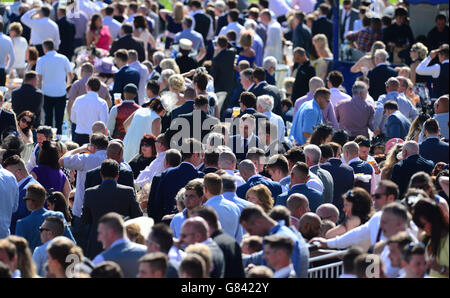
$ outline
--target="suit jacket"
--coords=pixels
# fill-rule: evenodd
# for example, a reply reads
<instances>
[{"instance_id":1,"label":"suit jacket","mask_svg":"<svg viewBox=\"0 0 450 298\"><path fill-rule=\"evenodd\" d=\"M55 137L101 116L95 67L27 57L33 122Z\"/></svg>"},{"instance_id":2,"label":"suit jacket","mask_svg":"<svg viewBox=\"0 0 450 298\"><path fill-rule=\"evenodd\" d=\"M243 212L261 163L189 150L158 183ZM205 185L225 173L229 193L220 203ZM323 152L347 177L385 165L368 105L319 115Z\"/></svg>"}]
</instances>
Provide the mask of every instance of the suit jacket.
<instances>
[{"instance_id":1,"label":"suit jacket","mask_svg":"<svg viewBox=\"0 0 450 298\"><path fill-rule=\"evenodd\" d=\"M111 92L112 94L116 93L120 93L122 94L124 88L127 84L132 83L136 85L137 88L139 86L140 76L139 72L137 70L126 65L121 68L115 75L114 73L114 83L113 88ZM139 104L138 94L137 93L135 99L136 104Z\"/></svg>"},{"instance_id":2,"label":"suit jacket","mask_svg":"<svg viewBox=\"0 0 450 298\"><path fill-rule=\"evenodd\" d=\"M125 278L136 278L137 274L138 274L139 264L138 260L146 254L147 248L145 245L138 244L130 241L127 239L122 243L116 245L101 253L105 261L112 261L116 263L120 266Z\"/></svg>"},{"instance_id":3,"label":"suit jacket","mask_svg":"<svg viewBox=\"0 0 450 298\"><path fill-rule=\"evenodd\" d=\"M179 116L179 115L191 113L193 111L194 107L194 100L188 100L182 105L172 110L170 114L170 118L171 122Z\"/></svg>"},{"instance_id":4,"label":"suit jacket","mask_svg":"<svg viewBox=\"0 0 450 298\"><path fill-rule=\"evenodd\" d=\"M420 153L418 154L424 158L433 161L435 164L439 162L445 162L447 165L449 162L449 144L442 141L437 138L433 137L432 138L428 138L423 142L419 145Z\"/></svg>"},{"instance_id":5,"label":"suit jacket","mask_svg":"<svg viewBox=\"0 0 450 298\"><path fill-rule=\"evenodd\" d=\"M60 37L61 42L59 46L58 52L64 55L71 61L72 57L74 53L74 48L73 46L76 29L75 24L64 16L64 17L56 21L57 24L59 29Z\"/></svg>"},{"instance_id":6,"label":"suit jacket","mask_svg":"<svg viewBox=\"0 0 450 298\"><path fill-rule=\"evenodd\" d=\"M396 111L388 117L386 124L386 137L389 139L394 138L398 138L405 139L405 138L408 134L410 126L410 122L400 111Z\"/></svg>"},{"instance_id":7,"label":"suit jacket","mask_svg":"<svg viewBox=\"0 0 450 298\"><path fill-rule=\"evenodd\" d=\"M193 110L192 112L185 114L179 115L178 118L174 119L171 124L171 129L167 131L167 137L169 140L177 133L181 134L177 144L181 146L182 139L189 138L193 138L205 144L208 133L209 134L213 126L220 123L219 119L209 115L203 111L199 110ZM172 141L176 143L177 136Z\"/></svg>"},{"instance_id":8,"label":"suit jacket","mask_svg":"<svg viewBox=\"0 0 450 298\"><path fill-rule=\"evenodd\" d=\"M207 167L203 169L202 170L202 171L205 175L209 173L214 173L218 170L219 170L218 168L214 167Z\"/></svg>"},{"instance_id":9,"label":"suit jacket","mask_svg":"<svg viewBox=\"0 0 450 298\"><path fill-rule=\"evenodd\" d=\"M349 31L353 31L354 27L354 21L359 19L359 12L357 9L353 8L351 8L350 11L348 18L349 25L348 29ZM342 21L342 15L344 11L344 9L340 9L339 14L339 21L342 34L344 33L345 29L345 25Z\"/></svg>"},{"instance_id":10,"label":"suit jacket","mask_svg":"<svg viewBox=\"0 0 450 298\"><path fill-rule=\"evenodd\" d=\"M268 187L271 192L273 198L275 198L283 192L282 188L280 183L268 180L259 175L251 178L244 184L238 187L236 193L237 196L242 199L246 199L246 194L248 190L252 187L256 185L262 184Z\"/></svg>"},{"instance_id":11,"label":"suit jacket","mask_svg":"<svg viewBox=\"0 0 450 298\"><path fill-rule=\"evenodd\" d=\"M240 245L234 238L227 234L222 230L218 230L211 235L211 236L214 241L219 246L223 253L225 262L225 271L224 278L243 278L245 277L242 260L242 255Z\"/></svg>"},{"instance_id":12,"label":"suit jacket","mask_svg":"<svg viewBox=\"0 0 450 298\"><path fill-rule=\"evenodd\" d=\"M28 186L32 184L38 184L40 183L31 176L28 177L24 179L26 180L19 186L19 205L17 211L12 214L10 228L11 234L15 234L16 226L16 222L20 219L27 217L30 213L26 206L26 202L22 199L25 197Z\"/></svg>"},{"instance_id":13,"label":"suit jacket","mask_svg":"<svg viewBox=\"0 0 450 298\"><path fill-rule=\"evenodd\" d=\"M214 84L215 92L226 91L230 96L236 85L236 79L234 67L234 64L236 52L233 50L228 49L224 49L217 54L212 60L212 64L210 73L214 79Z\"/></svg>"},{"instance_id":14,"label":"suit jacket","mask_svg":"<svg viewBox=\"0 0 450 298\"><path fill-rule=\"evenodd\" d=\"M268 84L268 82L262 82L257 87L251 90L252 93L257 97L261 96L262 95L269 95L273 97L274 99L274 105L273 110L272 110L275 114L280 115L282 114L281 99L281 94L277 87L272 85Z\"/></svg>"},{"instance_id":15,"label":"suit jacket","mask_svg":"<svg viewBox=\"0 0 450 298\"><path fill-rule=\"evenodd\" d=\"M407 189L410 179L414 174L420 171L424 171L430 175L434 167L434 161L428 160L417 154L408 157L394 165L392 172L392 176L391 180L396 183L399 187L400 193L400 198L402 198Z\"/></svg>"},{"instance_id":16,"label":"suit jacket","mask_svg":"<svg viewBox=\"0 0 450 298\"><path fill-rule=\"evenodd\" d=\"M333 33L333 24L331 20L325 17L321 17L319 18L313 22L312 29L312 36L314 36L321 33L326 35L328 41L329 46L330 48L333 43L333 39L332 41Z\"/></svg>"},{"instance_id":17,"label":"suit jacket","mask_svg":"<svg viewBox=\"0 0 450 298\"><path fill-rule=\"evenodd\" d=\"M329 172L321 167L321 166L317 165L310 168L311 172L317 175L322 182L324 187L323 196L323 203L332 203L333 201L334 185L333 178Z\"/></svg>"},{"instance_id":18,"label":"suit jacket","mask_svg":"<svg viewBox=\"0 0 450 298\"><path fill-rule=\"evenodd\" d=\"M294 29L292 38L293 44L293 48L300 47L304 48L308 56L309 56L311 51L312 45L312 38L311 31L308 26L307 27L304 23L300 24Z\"/></svg>"},{"instance_id":19,"label":"suit jacket","mask_svg":"<svg viewBox=\"0 0 450 298\"><path fill-rule=\"evenodd\" d=\"M118 184L113 180L105 180L99 185L85 190L85 195L81 220L86 224L91 224L90 228L87 252L86 253L87 257L93 258L102 251L102 247L101 243L97 241L97 228L99 219L104 215L110 212L116 212L125 217L135 218L136 217L142 216L142 212L136 199L134 189L129 187Z\"/></svg>"},{"instance_id":20,"label":"suit jacket","mask_svg":"<svg viewBox=\"0 0 450 298\"><path fill-rule=\"evenodd\" d=\"M128 50L133 49L137 51L138 55L138 60L142 63L145 59L145 46L143 41L139 39L132 36L131 34L128 34L118 39L113 42L110 51L110 55L114 55L115 52L120 49L124 49Z\"/></svg>"},{"instance_id":21,"label":"suit jacket","mask_svg":"<svg viewBox=\"0 0 450 298\"><path fill-rule=\"evenodd\" d=\"M190 180L197 178L202 178L205 174L193 168L195 167L191 164L183 161L179 166L167 170L162 173L158 185L155 185L157 188L155 196L154 208L153 212L155 222L161 221L162 217L165 215L177 213L175 197L179 190L187 184ZM153 187L153 180L152 187Z\"/></svg>"},{"instance_id":22,"label":"suit jacket","mask_svg":"<svg viewBox=\"0 0 450 298\"><path fill-rule=\"evenodd\" d=\"M228 18L228 12L223 15L224 16L219 16L217 21L217 25L215 35L218 36L222 27L224 27L228 25L228 21L227 16Z\"/></svg>"},{"instance_id":23,"label":"suit jacket","mask_svg":"<svg viewBox=\"0 0 450 298\"><path fill-rule=\"evenodd\" d=\"M386 93L386 89L385 82L391 77L397 76L397 72L393 68L389 66L384 64L385 65L379 65L369 71L367 75L369 79L369 93L376 102L380 96Z\"/></svg>"},{"instance_id":24,"label":"suit jacket","mask_svg":"<svg viewBox=\"0 0 450 298\"><path fill-rule=\"evenodd\" d=\"M322 203L323 205L323 197L321 193L314 189L310 188L305 184L297 184L290 188L289 191L285 192L280 195L277 196L275 201L275 205L281 205L286 206L287 198L288 200L289 196L295 193L299 193L305 195L308 199L311 212L316 212L316 210Z\"/></svg>"},{"instance_id":25,"label":"suit jacket","mask_svg":"<svg viewBox=\"0 0 450 298\"><path fill-rule=\"evenodd\" d=\"M162 219L161 212L156 212L156 195L161 177L161 175L155 175L152 180L151 182L151 186L148 199L147 208L147 213L148 217L150 217L154 219L160 216Z\"/></svg>"},{"instance_id":26,"label":"suit jacket","mask_svg":"<svg viewBox=\"0 0 450 298\"><path fill-rule=\"evenodd\" d=\"M342 195L349 190L353 188L354 182L354 173L353 168L348 165L344 164L340 159L336 158L330 158L328 161L320 165L321 168L328 171L331 175L333 179L334 184L333 199L332 203L338 208L341 213L343 210L343 202Z\"/></svg>"},{"instance_id":27,"label":"suit jacket","mask_svg":"<svg viewBox=\"0 0 450 298\"><path fill-rule=\"evenodd\" d=\"M260 139L255 135L251 138L249 143L248 144L244 144L243 140L241 139L241 135L234 135L229 137L229 139L226 146L230 147L239 162L245 159L249 148L255 147L259 148L261 144Z\"/></svg>"},{"instance_id":28,"label":"suit jacket","mask_svg":"<svg viewBox=\"0 0 450 298\"><path fill-rule=\"evenodd\" d=\"M16 120L15 115L9 111L8 111L4 109L0 108L0 138L3 137L3 134L9 131L17 131Z\"/></svg>"},{"instance_id":29,"label":"suit jacket","mask_svg":"<svg viewBox=\"0 0 450 298\"><path fill-rule=\"evenodd\" d=\"M293 102L299 98L307 94L309 90L309 80L316 75L315 68L311 65L310 61L308 61L298 67L297 72L295 79L294 85L293 86L291 98Z\"/></svg>"},{"instance_id":30,"label":"suit jacket","mask_svg":"<svg viewBox=\"0 0 450 298\"><path fill-rule=\"evenodd\" d=\"M269 120L267 116L265 114L258 112L253 108L248 108L242 112L236 117L233 120L232 127L231 125L230 131L230 135L234 135L239 134L239 120L242 116L246 114L250 114L254 116L256 119L256 123L255 132L258 133L259 122L263 121L264 120Z\"/></svg>"},{"instance_id":31,"label":"suit jacket","mask_svg":"<svg viewBox=\"0 0 450 298\"><path fill-rule=\"evenodd\" d=\"M19 88L14 90L11 95L12 108L15 114L18 115L24 111L28 110L35 114L35 119L33 123L33 127L36 128L40 125L41 112L43 105L43 94L41 90L29 84L24 84Z\"/></svg>"},{"instance_id":32,"label":"suit jacket","mask_svg":"<svg viewBox=\"0 0 450 298\"><path fill-rule=\"evenodd\" d=\"M61 212L48 210L44 208L33 211L26 217L17 221L16 226L16 235L23 237L28 241L29 246L32 252L38 246L42 245L40 237L39 228L42 224L47 216L56 216L61 218L64 222L65 227L64 236L65 236L75 242L75 240L68 226L63 214Z\"/></svg>"},{"instance_id":33,"label":"suit jacket","mask_svg":"<svg viewBox=\"0 0 450 298\"><path fill-rule=\"evenodd\" d=\"M353 168L355 174L359 174L370 175L372 176L373 172L373 168L372 167L368 162L361 160L358 161L350 162L349 166ZM356 179L355 178L354 185L356 187L361 187L365 189L368 193L371 193L371 182L366 182Z\"/></svg>"},{"instance_id":34,"label":"suit jacket","mask_svg":"<svg viewBox=\"0 0 450 298\"><path fill-rule=\"evenodd\" d=\"M212 240L207 245L209 248L211 252L212 256L212 264L213 268L211 272L210 273L210 277L213 278L222 278L224 277L225 269L225 260L224 255L221 249L218 245L217 243Z\"/></svg>"},{"instance_id":35,"label":"suit jacket","mask_svg":"<svg viewBox=\"0 0 450 298\"><path fill-rule=\"evenodd\" d=\"M275 86L276 86L276 81L275 76L270 74L267 70L266 68L265 70L266 76L266 80L268 84Z\"/></svg>"},{"instance_id":36,"label":"suit jacket","mask_svg":"<svg viewBox=\"0 0 450 298\"><path fill-rule=\"evenodd\" d=\"M97 167L97 168L90 170L86 173L85 188L86 189L102 184L102 179L100 175L101 169L101 167ZM134 176L132 171L131 171L126 168L121 164L120 166L119 177L117 183L124 186L128 186L134 189Z\"/></svg>"}]
</instances>

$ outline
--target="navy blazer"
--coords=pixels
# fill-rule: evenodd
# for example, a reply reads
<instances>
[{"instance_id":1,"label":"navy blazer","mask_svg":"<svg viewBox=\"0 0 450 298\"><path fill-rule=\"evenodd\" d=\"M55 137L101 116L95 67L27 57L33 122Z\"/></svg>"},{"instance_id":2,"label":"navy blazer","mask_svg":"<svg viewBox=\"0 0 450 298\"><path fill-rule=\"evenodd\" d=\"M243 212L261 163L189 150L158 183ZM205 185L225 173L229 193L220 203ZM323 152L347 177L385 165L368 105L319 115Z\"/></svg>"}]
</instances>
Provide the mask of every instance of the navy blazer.
<instances>
[{"instance_id":1,"label":"navy blazer","mask_svg":"<svg viewBox=\"0 0 450 298\"><path fill-rule=\"evenodd\" d=\"M151 185L150 191L149 193L147 207L147 213L148 217L150 217L154 219L158 217L162 218L161 212L156 212L156 195L161 177L161 173L160 175L155 175L152 180Z\"/></svg>"},{"instance_id":2,"label":"navy blazer","mask_svg":"<svg viewBox=\"0 0 450 298\"><path fill-rule=\"evenodd\" d=\"M74 23L70 20L68 20L65 16L55 22L57 23L59 29L60 39L61 41L59 47L58 52L66 56L70 62L74 53L74 46L73 48L75 33L76 35L76 28Z\"/></svg>"},{"instance_id":3,"label":"navy blazer","mask_svg":"<svg viewBox=\"0 0 450 298\"><path fill-rule=\"evenodd\" d=\"M314 36L321 33L321 34L325 34L328 40L329 48L333 43L333 39L332 41L333 35L333 22L329 19L325 17L321 17L323 18L319 18L313 22L312 29L312 36Z\"/></svg>"},{"instance_id":4,"label":"navy blazer","mask_svg":"<svg viewBox=\"0 0 450 298\"><path fill-rule=\"evenodd\" d=\"M257 86L257 87L252 89L251 92L257 97L261 96L262 95L269 95L273 97L274 99L274 106L272 112L278 115L282 115L281 100L281 94L277 87L273 85L270 85L267 81L262 83Z\"/></svg>"},{"instance_id":5,"label":"navy blazer","mask_svg":"<svg viewBox=\"0 0 450 298\"><path fill-rule=\"evenodd\" d=\"M101 169L101 167L97 167L97 168L90 170L86 173L85 185L85 189L100 185L102 183L102 179L100 175ZM131 187L134 189L134 177L133 172L129 170L126 168L121 164L120 166L119 177L117 181L118 184Z\"/></svg>"},{"instance_id":6,"label":"navy blazer","mask_svg":"<svg viewBox=\"0 0 450 298\"><path fill-rule=\"evenodd\" d=\"M193 111L194 107L194 100L188 100L182 105L172 110L170 114L171 120L172 121L178 117L179 115L191 113Z\"/></svg>"},{"instance_id":7,"label":"navy blazer","mask_svg":"<svg viewBox=\"0 0 450 298\"><path fill-rule=\"evenodd\" d=\"M428 138L423 142L419 145L420 152L420 156L426 159L433 161L435 164L439 162L445 162L447 165L449 162L449 144L444 142L440 140L436 137L431 137L433 138Z\"/></svg>"},{"instance_id":8,"label":"navy blazer","mask_svg":"<svg viewBox=\"0 0 450 298\"><path fill-rule=\"evenodd\" d=\"M391 180L396 183L399 187L400 193L400 198L402 198L407 189L410 179L414 174L420 171L424 171L430 175L434 167L434 161L428 160L417 154L408 157L394 165L392 172L392 176Z\"/></svg>"},{"instance_id":9,"label":"navy blazer","mask_svg":"<svg viewBox=\"0 0 450 298\"><path fill-rule=\"evenodd\" d=\"M236 79L234 67L234 64L236 53L234 50L228 49L224 49L219 52L212 60L212 64L210 73L214 80L214 84L215 92L226 91L230 96L236 85Z\"/></svg>"},{"instance_id":10,"label":"navy blazer","mask_svg":"<svg viewBox=\"0 0 450 298\"><path fill-rule=\"evenodd\" d=\"M285 192L280 195L277 196L275 200L275 205L281 205L286 206L287 198L288 200L289 196L295 193L299 193L305 195L308 199L309 205L311 212L315 212L318 207L322 204L323 204L323 197L321 193L314 189L310 188L305 184L297 184L299 185L294 185L289 191Z\"/></svg>"},{"instance_id":11,"label":"navy blazer","mask_svg":"<svg viewBox=\"0 0 450 298\"><path fill-rule=\"evenodd\" d=\"M182 162L179 166L167 170L162 173L156 190L153 214L154 215L153 219L157 222L161 221L162 217L165 215L177 213L175 197L179 190L185 186L188 182L196 178L203 178L204 174L196 169L191 163Z\"/></svg>"},{"instance_id":12,"label":"navy blazer","mask_svg":"<svg viewBox=\"0 0 450 298\"><path fill-rule=\"evenodd\" d=\"M115 75L114 73L114 83L113 88L111 92L111 94L117 93L121 93L122 94L124 88L127 84L132 83L136 85L136 87L139 87L140 76L139 72L135 69L128 66L128 65L124 65ZM136 93L135 101L138 105L139 103L138 96Z\"/></svg>"},{"instance_id":13,"label":"navy blazer","mask_svg":"<svg viewBox=\"0 0 450 298\"><path fill-rule=\"evenodd\" d=\"M245 145L241 139L241 135L236 135L230 136L226 146L230 147L233 152L236 156L237 161L241 161L245 159L247 154L248 150L253 147L259 148L259 147L261 143L259 138L255 135L250 139L250 143L245 146Z\"/></svg>"},{"instance_id":14,"label":"navy blazer","mask_svg":"<svg viewBox=\"0 0 450 298\"><path fill-rule=\"evenodd\" d=\"M254 177L253 177L247 181L248 182L242 185L237 188L236 195L240 198L245 200L247 191L252 187L256 185L262 184L268 187L271 192L273 198L275 198L282 193L282 188L281 183L268 180L259 175Z\"/></svg>"},{"instance_id":15,"label":"navy blazer","mask_svg":"<svg viewBox=\"0 0 450 298\"><path fill-rule=\"evenodd\" d=\"M68 226L63 214L61 212L48 210L43 208L36 210L32 211L30 215L24 218L17 221L16 228L16 235L23 237L28 241L29 246L32 252L38 246L42 245L41 239L40 237L39 228L42 224L47 216L56 216L61 218L64 222L65 227L64 236L65 236L75 242L74 238L69 227Z\"/></svg>"},{"instance_id":16,"label":"navy blazer","mask_svg":"<svg viewBox=\"0 0 450 298\"><path fill-rule=\"evenodd\" d=\"M367 75L370 81L369 82L370 87L369 89L369 93L376 102L380 96L386 93L386 87L385 82L391 77L397 76L397 71L391 67L384 64L385 65L380 65L376 67L369 71Z\"/></svg>"},{"instance_id":17,"label":"navy blazer","mask_svg":"<svg viewBox=\"0 0 450 298\"><path fill-rule=\"evenodd\" d=\"M12 214L11 223L10 228L11 234L15 234L16 226L16 222L20 219L27 217L30 213L26 206L26 202L22 199L25 197L28 186L32 184L40 184L39 182L35 180L32 176L28 176L19 187L19 205L17 211Z\"/></svg>"},{"instance_id":18,"label":"navy blazer","mask_svg":"<svg viewBox=\"0 0 450 298\"><path fill-rule=\"evenodd\" d=\"M368 162L361 160L358 161L352 162L352 163L348 165L353 168L354 173L357 174L372 175L373 173L373 168ZM355 180L355 182L354 186L357 187L361 187L365 189L368 193L371 193L371 182L364 182L359 180Z\"/></svg>"},{"instance_id":19,"label":"navy blazer","mask_svg":"<svg viewBox=\"0 0 450 298\"><path fill-rule=\"evenodd\" d=\"M120 38L119 38L112 43L110 50L110 55L113 56L116 51L120 49L124 49L128 50L133 49L137 51L138 55L138 60L142 63L145 59L145 48L146 46L142 40L135 37L130 34L126 34L126 35ZM160 72L159 69L158 72Z\"/></svg>"},{"instance_id":20,"label":"navy blazer","mask_svg":"<svg viewBox=\"0 0 450 298\"><path fill-rule=\"evenodd\" d=\"M3 135L3 134L9 131L17 131L17 129L15 115L9 111L8 111L4 109L0 108L0 139Z\"/></svg>"},{"instance_id":21,"label":"navy blazer","mask_svg":"<svg viewBox=\"0 0 450 298\"><path fill-rule=\"evenodd\" d=\"M35 119L33 123L33 127L36 128L40 125L41 116L41 112L43 105L44 96L41 90L29 84L23 84L20 88L16 89L12 92L11 97L12 108L15 114L18 115L24 111L28 110L35 114Z\"/></svg>"},{"instance_id":22,"label":"navy blazer","mask_svg":"<svg viewBox=\"0 0 450 298\"><path fill-rule=\"evenodd\" d=\"M400 111L396 111L388 117L386 124L386 135L388 139L396 138L400 138L404 140L405 138L408 134L410 126L410 122Z\"/></svg>"},{"instance_id":23,"label":"navy blazer","mask_svg":"<svg viewBox=\"0 0 450 298\"><path fill-rule=\"evenodd\" d=\"M341 213L343 210L343 202L342 195L354 187L354 173L353 168L348 165L343 163L340 159L336 158L331 158L324 163L320 165L321 168L326 170L332 175L334 184L333 203L339 210Z\"/></svg>"},{"instance_id":24,"label":"navy blazer","mask_svg":"<svg viewBox=\"0 0 450 298\"><path fill-rule=\"evenodd\" d=\"M238 117L233 118L232 126L230 128L230 135L235 135L239 134L239 120L242 116L246 114L250 114L254 116L256 119L256 123L255 132L258 132L259 123L264 120L269 120L267 116L264 114L256 111L256 109L252 108L247 108L237 116ZM251 90L248 92L252 92Z\"/></svg>"}]
</instances>

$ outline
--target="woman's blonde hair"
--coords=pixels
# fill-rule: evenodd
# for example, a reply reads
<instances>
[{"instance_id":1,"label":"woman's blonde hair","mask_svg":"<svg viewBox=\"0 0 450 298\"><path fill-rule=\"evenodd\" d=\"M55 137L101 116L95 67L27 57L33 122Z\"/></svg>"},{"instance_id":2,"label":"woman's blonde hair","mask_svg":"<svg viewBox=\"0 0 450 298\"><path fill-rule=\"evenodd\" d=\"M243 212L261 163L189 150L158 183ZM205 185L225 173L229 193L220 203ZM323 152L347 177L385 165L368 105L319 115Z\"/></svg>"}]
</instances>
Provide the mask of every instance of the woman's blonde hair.
<instances>
[{"instance_id":1,"label":"woman's blonde hair","mask_svg":"<svg viewBox=\"0 0 450 298\"><path fill-rule=\"evenodd\" d=\"M329 48L328 41L328 40L325 34L316 34L313 38L312 40L313 44L317 47L318 51L323 51L326 53L327 57L331 56L332 54Z\"/></svg>"},{"instance_id":2,"label":"woman's blonde hair","mask_svg":"<svg viewBox=\"0 0 450 298\"><path fill-rule=\"evenodd\" d=\"M375 52L380 49L384 49L386 48L385 44L381 41L377 41L375 42L374 42L371 48L370 54L370 58L373 60L375 56Z\"/></svg>"},{"instance_id":3,"label":"woman's blonde hair","mask_svg":"<svg viewBox=\"0 0 450 298\"><path fill-rule=\"evenodd\" d=\"M19 36L21 36L23 31L23 25L22 27L21 23L17 22L12 22L14 23L11 23L9 27L9 31L14 31Z\"/></svg>"},{"instance_id":4,"label":"woman's blonde hair","mask_svg":"<svg viewBox=\"0 0 450 298\"><path fill-rule=\"evenodd\" d=\"M145 244L145 237L141 234L141 230L139 226L135 223L133 223L126 226L126 231L128 239L129 239L133 242L140 244Z\"/></svg>"},{"instance_id":5,"label":"woman's blonde hair","mask_svg":"<svg viewBox=\"0 0 450 298\"><path fill-rule=\"evenodd\" d=\"M253 35L249 32L242 32L239 42L242 47L246 47L248 48L252 46L253 42Z\"/></svg>"},{"instance_id":6,"label":"woman's blonde hair","mask_svg":"<svg viewBox=\"0 0 450 298\"><path fill-rule=\"evenodd\" d=\"M182 2L178 1L177 2L173 8L173 16L175 23L180 24L182 21L184 17L184 6Z\"/></svg>"},{"instance_id":7,"label":"woman's blonde hair","mask_svg":"<svg viewBox=\"0 0 450 298\"><path fill-rule=\"evenodd\" d=\"M382 169L386 179L390 179L390 178L392 174L392 170L394 166L399 160L397 157L398 153L402 151L403 145L403 143L398 143L400 144L395 144L390 150L387 155L386 160Z\"/></svg>"},{"instance_id":8,"label":"woman's blonde hair","mask_svg":"<svg viewBox=\"0 0 450 298\"><path fill-rule=\"evenodd\" d=\"M249 189L246 194L246 198L248 201L248 197L251 192L255 193L261 204L260 205L267 214L272 208L274 204L274 199L273 201L272 195L268 187L262 184L261 184L254 186Z\"/></svg>"},{"instance_id":9,"label":"woman's blonde hair","mask_svg":"<svg viewBox=\"0 0 450 298\"><path fill-rule=\"evenodd\" d=\"M184 78L179 74L175 74L171 76L170 75L168 82L169 86L175 91L182 92L186 89L185 84Z\"/></svg>"},{"instance_id":10,"label":"woman's blonde hair","mask_svg":"<svg viewBox=\"0 0 450 298\"><path fill-rule=\"evenodd\" d=\"M160 63L160 66L162 70L168 69L172 69L176 74L180 74L180 70L179 67L174 59L169 58L165 58L167 59L163 59Z\"/></svg>"},{"instance_id":11,"label":"woman's blonde hair","mask_svg":"<svg viewBox=\"0 0 450 298\"><path fill-rule=\"evenodd\" d=\"M417 52L418 55L420 60L422 60L426 58L428 53L428 49L423 43L419 42L416 43L412 45L414 46L411 47L411 51Z\"/></svg>"}]
</instances>

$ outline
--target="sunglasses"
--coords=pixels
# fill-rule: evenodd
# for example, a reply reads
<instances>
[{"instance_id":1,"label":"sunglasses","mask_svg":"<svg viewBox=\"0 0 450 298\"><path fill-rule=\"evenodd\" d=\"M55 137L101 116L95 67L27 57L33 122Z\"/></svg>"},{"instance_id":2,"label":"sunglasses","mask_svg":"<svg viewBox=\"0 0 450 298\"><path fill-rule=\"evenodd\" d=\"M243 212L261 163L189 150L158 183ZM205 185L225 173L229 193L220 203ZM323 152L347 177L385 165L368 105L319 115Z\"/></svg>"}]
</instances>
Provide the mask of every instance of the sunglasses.
<instances>
[{"instance_id":1,"label":"sunglasses","mask_svg":"<svg viewBox=\"0 0 450 298\"><path fill-rule=\"evenodd\" d=\"M39 230L40 234L41 233L44 231L51 231L51 230L46 228L40 227Z\"/></svg>"},{"instance_id":2,"label":"sunglasses","mask_svg":"<svg viewBox=\"0 0 450 298\"><path fill-rule=\"evenodd\" d=\"M24 118L21 118L20 120L21 122L26 124L29 125L33 122L32 121L28 121Z\"/></svg>"},{"instance_id":3,"label":"sunglasses","mask_svg":"<svg viewBox=\"0 0 450 298\"><path fill-rule=\"evenodd\" d=\"M70 196L69 201L73 202L74 201L74 197L71 197Z\"/></svg>"},{"instance_id":4,"label":"sunglasses","mask_svg":"<svg viewBox=\"0 0 450 298\"><path fill-rule=\"evenodd\" d=\"M372 195L372 198L379 199L383 196L386 194L384 194L376 193Z\"/></svg>"}]
</instances>

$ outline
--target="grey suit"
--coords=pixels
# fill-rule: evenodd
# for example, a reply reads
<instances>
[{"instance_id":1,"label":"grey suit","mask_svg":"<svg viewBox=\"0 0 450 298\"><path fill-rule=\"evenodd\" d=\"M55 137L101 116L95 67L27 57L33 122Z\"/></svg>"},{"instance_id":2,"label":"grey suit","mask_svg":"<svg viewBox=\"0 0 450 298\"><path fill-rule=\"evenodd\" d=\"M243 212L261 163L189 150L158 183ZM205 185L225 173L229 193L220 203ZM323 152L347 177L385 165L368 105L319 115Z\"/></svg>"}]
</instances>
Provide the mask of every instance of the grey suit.
<instances>
[{"instance_id":1,"label":"grey suit","mask_svg":"<svg viewBox=\"0 0 450 298\"><path fill-rule=\"evenodd\" d=\"M310 168L311 172L317 175L322 182L324 187L323 196L323 203L333 203L334 185L333 178L331 174L326 170L322 169L319 165L317 165Z\"/></svg>"},{"instance_id":2,"label":"grey suit","mask_svg":"<svg viewBox=\"0 0 450 298\"><path fill-rule=\"evenodd\" d=\"M105 261L112 261L118 264L121 268L125 278L136 278L138 273L139 265L138 260L146 254L147 248L145 245L138 244L125 239L122 243L115 245L101 254Z\"/></svg>"}]
</instances>

